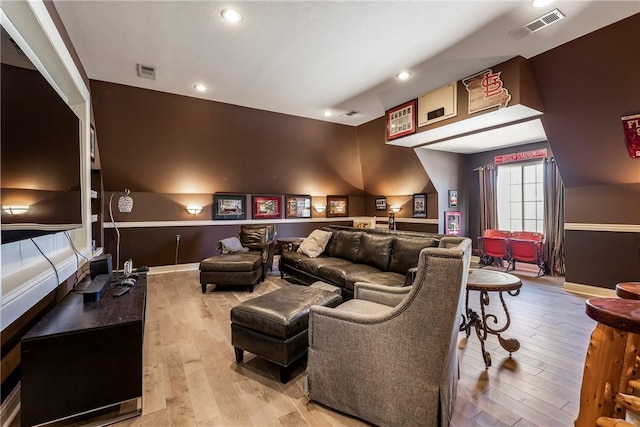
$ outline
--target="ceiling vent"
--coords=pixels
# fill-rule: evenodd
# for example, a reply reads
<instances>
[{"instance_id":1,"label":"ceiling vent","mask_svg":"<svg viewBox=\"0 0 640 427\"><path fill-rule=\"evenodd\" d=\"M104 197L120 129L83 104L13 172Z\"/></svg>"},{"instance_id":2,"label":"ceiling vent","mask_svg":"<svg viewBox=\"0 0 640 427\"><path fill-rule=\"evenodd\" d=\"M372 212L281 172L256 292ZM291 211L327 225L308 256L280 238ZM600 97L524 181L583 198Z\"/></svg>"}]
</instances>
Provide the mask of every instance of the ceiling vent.
<instances>
[{"instance_id":1,"label":"ceiling vent","mask_svg":"<svg viewBox=\"0 0 640 427\"><path fill-rule=\"evenodd\" d=\"M138 74L139 77L147 79L156 80L156 69L155 67L139 64L137 64L137 68Z\"/></svg>"},{"instance_id":2,"label":"ceiling vent","mask_svg":"<svg viewBox=\"0 0 640 427\"><path fill-rule=\"evenodd\" d=\"M339 117L344 118L351 118L356 115L360 113L356 111L351 111L347 112L340 115Z\"/></svg>"},{"instance_id":3,"label":"ceiling vent","mask_svg":"<svg viewBox=\"0 0 640 427\"><path fill-rule=\"evenodd\" d=\"M544 28L565 18L565 15L557 9L554 10L534 20L522 27L516 29L509 32L509 35L518 40L528 35L538 31Z\"/></svg>"}]
</instances>

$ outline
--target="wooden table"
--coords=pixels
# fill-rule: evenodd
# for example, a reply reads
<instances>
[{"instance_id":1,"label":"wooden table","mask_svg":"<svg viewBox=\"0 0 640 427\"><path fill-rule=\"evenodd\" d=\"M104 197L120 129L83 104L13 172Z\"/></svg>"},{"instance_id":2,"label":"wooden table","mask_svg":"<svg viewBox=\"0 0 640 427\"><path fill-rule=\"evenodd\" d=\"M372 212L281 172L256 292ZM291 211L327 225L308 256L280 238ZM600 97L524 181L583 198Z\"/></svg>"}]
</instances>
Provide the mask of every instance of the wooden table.
<instances>
[{"instance_id":1,"label":"wooden table","mask_svg":"<svg viewBox=\"0 0 640 427\"><path fill-rule=\"evenodd\" d=\"M510 325L510 316L503 295L504 291L512 296L518 296L522 284L519 278L513 275L501 272L476 269L470 269L466 289L465 310L460 327L460 331L464 331L469 338L471 327L474 327L481 345L481 349L486 368L491 367L491 357L484 344L489 333L497 336L500 344L510 355L521 347L518 340L513 338L502 338L501 333L507 330ZM506 317L506 323L501 327L492 327L488 324L488 320L497 325L499 320L496 315L487 313L486 308L490 303L489 292L497 292ZM469 308L469 291L479 291L480 315Z\"/></svg>"},{"instance_id":2,"label":"wooden table","mask_svg":"<svg viewBox=\"0 0 640 427\"><path fill-rule=\"evenodd\" d=\"M304 240L304 237L292 237L288 238L277 238L276 243L278 249L276 254L281 254L285 252L290 252L294 250L295 244L300 243Z\"/></svg>"}]
</instances>

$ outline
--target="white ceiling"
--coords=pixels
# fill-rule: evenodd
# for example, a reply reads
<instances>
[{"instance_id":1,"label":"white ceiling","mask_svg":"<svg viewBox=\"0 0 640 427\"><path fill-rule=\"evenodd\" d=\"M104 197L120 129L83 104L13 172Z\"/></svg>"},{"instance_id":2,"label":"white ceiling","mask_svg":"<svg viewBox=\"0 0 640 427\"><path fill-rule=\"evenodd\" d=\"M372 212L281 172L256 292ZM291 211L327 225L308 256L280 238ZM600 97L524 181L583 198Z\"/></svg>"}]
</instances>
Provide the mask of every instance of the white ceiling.
<instances>
[{"instance_id":1,"label":"white ceiling","mask_svg":"<svg viewBox=\"0 0 640 427\"><path fill-rule=\"evenodd\" d=\"M518 55L528 58L624 18L640 12L640 1L556 1L545 8L531 8L529 0L509 1L145 1L54 1L56 7L90 78L298 116L356 126L382 116L386 110L449 82L458 80ZM517 41L507 33L558 7L567 18ZM239 24L229 24L221 19L220 10L229 6L241 12L244 18ZM157 67L157 79L153 81L137 77L136 63ZM414 75L403 83L393 77L401 70L410 70ZM210 89L202 95L193 89L194 83L205 83ZM359 113L350 118L341 118L340 114L353 110ZM335 114L328 118L321 114L328 109Z\"/></svg>"}]
</instances>

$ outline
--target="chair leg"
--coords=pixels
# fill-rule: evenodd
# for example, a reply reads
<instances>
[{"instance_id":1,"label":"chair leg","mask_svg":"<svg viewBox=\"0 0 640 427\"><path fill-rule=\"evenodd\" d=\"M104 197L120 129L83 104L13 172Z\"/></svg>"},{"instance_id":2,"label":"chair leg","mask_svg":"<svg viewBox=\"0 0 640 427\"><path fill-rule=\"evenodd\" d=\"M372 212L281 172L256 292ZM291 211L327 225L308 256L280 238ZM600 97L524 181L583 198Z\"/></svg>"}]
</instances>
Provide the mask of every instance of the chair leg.
<instances>
[{"instance_id":1,"label":"chair leg","mask_svg":"<svg viewBox=\"0 0 640 427\"><path fill-rule=\"evenodd\" d=\"M281 366L280 369L280 380L282 384L286 384L289 380L291 376L291 369L288 367Z\"/></svg>"},{"instance_id":2,"label":"chair leg","mask_svg":"<svg viewBox=\"0 0 640 427\"><path fill-rule=\"evenodd\" d=\"M243 361L244 350L240 348L236 347L234 347L236 362L238 363L242 363Z\"/></svg>"},{"instance_id":3,"label":"chair leg","mask_svg":"<svg viewBox=\"0 0 640 427\"><path fill-rule=\"evenodd\" d=\"M203 295L205 293L206 293L207 284L203 283L201 285Z\"/></svg>"}]
</instances>

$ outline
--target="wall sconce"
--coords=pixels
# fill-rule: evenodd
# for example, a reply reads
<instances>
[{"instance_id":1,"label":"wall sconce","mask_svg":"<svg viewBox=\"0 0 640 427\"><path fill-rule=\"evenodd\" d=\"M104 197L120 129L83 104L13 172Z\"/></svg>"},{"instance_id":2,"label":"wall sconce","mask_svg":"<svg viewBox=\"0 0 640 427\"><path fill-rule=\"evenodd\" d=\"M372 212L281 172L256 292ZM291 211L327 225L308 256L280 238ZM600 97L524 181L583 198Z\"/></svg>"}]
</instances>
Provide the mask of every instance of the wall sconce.
<instances>
[{"instance_id":1,"label":"wall sconce","mask_svg":"<svg viewBox=\"0 0 640 427\"><path fill-rule=\"evenodd\" d=\"M130 189L125 189L123 193L119 193L120 195L119 199L117 204L119 212L124 213L130 213L133 208L133 199L130 195ZM115 222L113 215L112 201L116 194L115 192L110 195L109 201L109 212L111 221L116 232L117 237L116 250L116 271L119 271L120 243L120 232Z\"/></svg>"},{"instance_id":2,"label":"wall sconce","mask_svg":"<svg viewBox=\"0 0 640 427\"><path fill-rule=\"evenodd\" d=\"M29 211L30 206L26 205L2 205L2 210L14 216L21 215Z\"/></svg>"},{"instance_id":3,"label":"wall sconce","mask_svg":"<svg viewBox=\"0 0 640 427\"><path fill-rule=\"evenodd\" d=\"M316 205L315 207L314 205L314 210L318 213L324 213L326 210L326 206L320 205Z\"/></svg>"},{"instance_id":4,"label":"wall sconce","mask_svg":"<svg viewBox=\"0 0 640 427\"><path fill-rule=\"evenodd\" d=\"M398 213L402 210L402 207L400 206L391 206L390 208L391 212Z\"/></svg>"},{"instance_id":5,"label":"wall sconce","mask_svg":"<svg viewBox=\"0 0 640 427\"><path fill-rule=\"evenodd\" d=\"M203 209L202 206L196 205L189 205L185 208L188 213L193 215L197 215L201 213Z\"/></svg>"}]
</instances>

